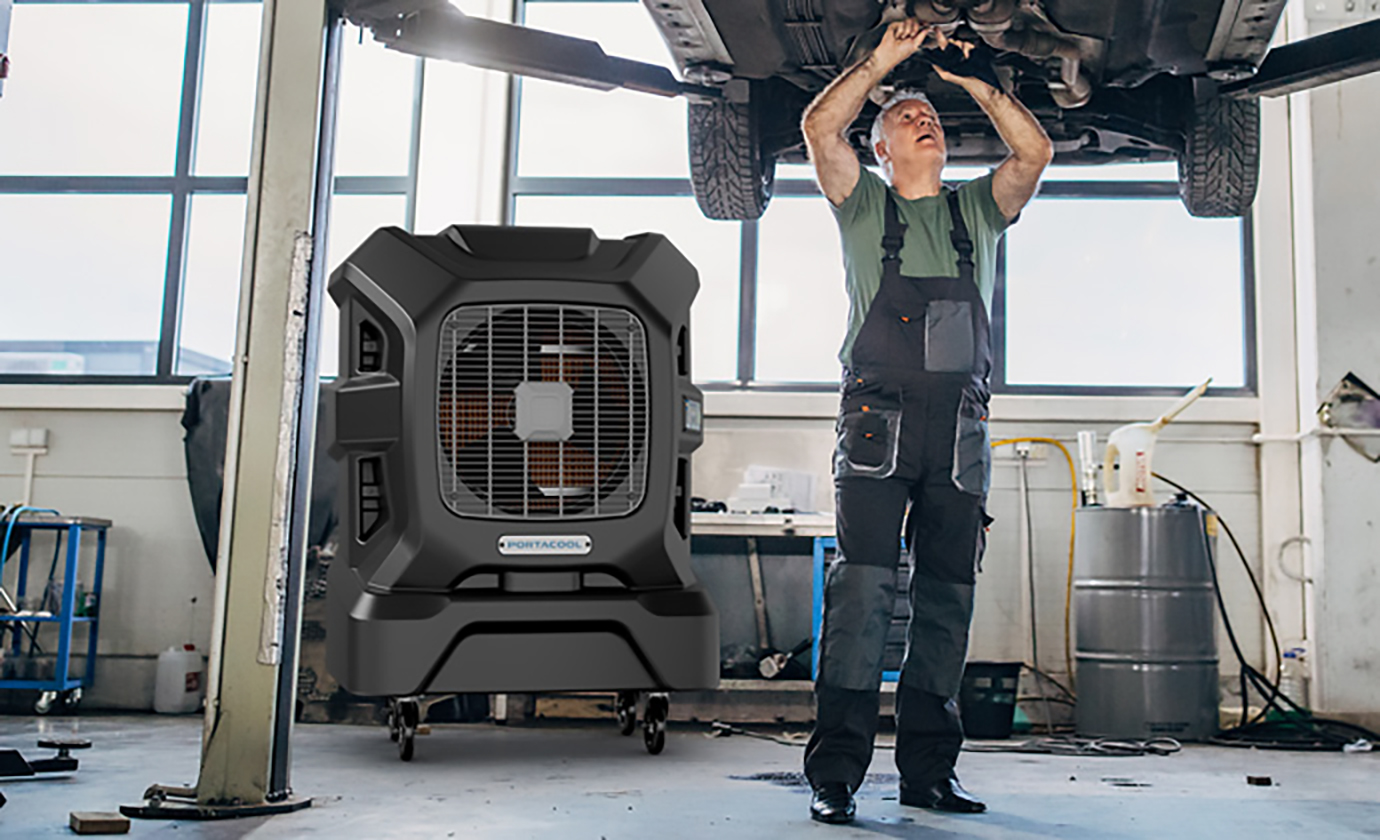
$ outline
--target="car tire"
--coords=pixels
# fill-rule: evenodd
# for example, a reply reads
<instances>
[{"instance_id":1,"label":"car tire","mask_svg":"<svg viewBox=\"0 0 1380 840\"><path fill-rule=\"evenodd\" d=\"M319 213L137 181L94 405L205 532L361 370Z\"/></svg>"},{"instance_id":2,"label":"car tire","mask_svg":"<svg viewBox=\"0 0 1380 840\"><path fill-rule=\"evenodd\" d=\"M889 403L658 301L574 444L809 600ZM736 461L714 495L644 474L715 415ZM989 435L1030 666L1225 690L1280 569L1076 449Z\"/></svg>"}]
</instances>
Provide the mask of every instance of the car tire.
<instances>
[{"instance_id":1,"label":"car tire","mask_svg":"<svg viewBox=\"0 0 1380 840\"><path fill-rule=\"evenodd\" d=\"M1194 104L1186 130L1184 148L1179 158L1180 195L1188 212L1195 217L1231 217L1244 215L1253 204L1257 187L1259 160L1259 102L1254 99L1239 100L1215 96Z\"/></svg>"},{"instance_id":2,"label":"car tire","mask_svg":"<svg viewBox=\"0 0 1380 840\"><path fill-rule=\"evenodd\" d=\"M727 220L755 220L763 214L772 196L775 170L774 157L763 149L761 139L762 121L759 104L752 101L741 103L719 100L711 102L689 102L688 107L689 162L694 195L704 215L712 219Z\"/></svg>"}]
</instances>

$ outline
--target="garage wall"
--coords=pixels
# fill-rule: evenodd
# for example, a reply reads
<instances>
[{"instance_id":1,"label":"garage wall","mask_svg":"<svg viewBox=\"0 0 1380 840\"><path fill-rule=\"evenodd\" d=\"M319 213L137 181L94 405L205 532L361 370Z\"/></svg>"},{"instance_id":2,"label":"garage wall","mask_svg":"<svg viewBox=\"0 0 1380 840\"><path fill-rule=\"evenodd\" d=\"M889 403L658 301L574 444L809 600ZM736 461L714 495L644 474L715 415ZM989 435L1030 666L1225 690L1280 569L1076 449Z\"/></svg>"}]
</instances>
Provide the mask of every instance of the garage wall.
<instances>
[{"instance_id":1,"label":"garage wall","mask_svg":"<svg viewBox=\"0 0 1380 840\"><path fill-rule=\"evenodd\" d=\"M1316 392L1315 407L1347 372L1353 372L1370 385L1380 389L1380 241L1375 234L1380 215L1380 177L1376 176L1375 153L1380 144L1380 73L1321 88L1310 94L1313 192L1312 198L1316 253L1316 380L1304 383ZM1317 676L1323 708L1332 713L1353 715L1373 725L1380 721L1380 586L1380 466L1365 460L1340 440L1330 440L1321 444L1322 522L1320 562L1313 572L1318 581L1313 606L1317 632ZM1356 20L1315 20L1311 29L1314 33Z\"/></svg>"},{"instance_id":2,"label":"garage wall","mask_svg":"<svg viewBox=\"0 0 1380 840\"><path fill-rule=\"evenodd\" d=\"M710 394L705 444L694 457L693 494L712 500L732 496L748 464L807 471L816 477L816 508L832 511L831 455L834 443L834 420L827 415L809 419L772 417L714 416L715 395ZM1256 446L1249 440L1257 427L1250 421L1227 419L1225 410L1219 422L1177 422L1164 432L1155 453L1155 469L1189 487L1213 504L1236 532L1255 572L1259 575L1260 504ZM1018 465L1009 446L995 450L989 512L995 519L979 584L970 658L987 660L1028 660L1028 616L1023 607L1019 537ZM1036 599L1041 668L1055 674L1064 674L1063 619L1067 573L1071 500L1069 472L1061 454L1051 448L1047 458L1030 462L1028 470L1032 512ZM1097 432L1102 443L1116 426L1156 415L1155 400L1127 399L1114 420L1080 421L1030 419L1031 405L1020 398L997 398L993 405L992 439L1022 436L1052 437L1065 443L1076 459L1076 433L1087 428ZM1223 557L1223 591L1243 646L1260 666L1264 641L1256 598L1225 538L1219 548ZM1218 628L1223 678L1237 673L1225 636ZM1107 414L1108 401L1092 400L1089 414ZM821 395L809 408L818 410L837 398ZM1235 691L1230 679L1224 679L1224 691Z\"/></svg>"},{"instance_id":3,"label":"garage wall","mask_svg":"<svg viewBox=\"0 0 1380 840\"><path fill-rule=\"evenodd\" d=\"M33 502L69 513L110 518L116 523L110 538L97 685L86 700L92 707L142 709L151 707L156 653L189 640L207 649L213 581L195 525L184 477L180 388L4 387L0 393L0 441L14 428L41 427L50 431L50 453L39 459ZM727 498L740 482L744 467L754 464L803 470L816 474L818 509L833 509L829 466L834 434L829 395L812 396L789 410L812 417L717 416L712 394L705 443L695 459L694 493L711 498ZM1156 452L1156 469L1193 488L1216 505L1241 538L1249 557L1258 558L1259 501L1251 423L1225 420L1171 425ZM1027 658L1018 539L1017 467L1009 455L997 454L990 510L995 519L979 590L971 657L1003 660ZM1062 457L1052 450L1049 458L1030 464L1041 666L1054 673L1063 673L1063 615L1070 501L1069 481ZM1151 410L1132 401L1114 421L1004 419L1001 398L994 409L993 436L1039 435L1072 442L1079 429L1094 428L1103 439L1112 428ZM1262 642L1253 597L1236 561L1228 561L1224 570L1224 589L1246 649L1259 652ZM23 460L0 451L0 499L17 499L22 492ZM1006 414L1028 415L1029 407L1008 403ZM35 565L33 581L46 573L46 559ZM5 586L13 592L14 564L5 574ZM736 405L720 405L722 410L744 414ZM1235 672L1224 660L1223 674Z\"/></svg>"},{"instance_id":4,"label":"garage wall","mask_svg":"<svg viewBox=\"0 0 1380 840\"><path fill-rule=\"evenodd\" d=\"M97 708L151 709L157 652L190 641L206 651L212 610L213 578L193 518L182 451L180 388L122 388L2 386L0 394L0 440L6 441L14 428L48 428L50 452L38 459L33 494L34 505L55 508L65 514L107 518L113 520L107 550L96 685L83 702ZM22 497L24 461L6 450L0 451L0 500L13 501ZM41 592L51 556L52 536L35 537L29 592ZM5 569L4 586L13 593L19 564L12 562ZM40 638L45 650L56 650L56 634L50 627ZM94 550L86 551L83 578L90 585ZM84 635L76 650L84 650Z\"/></svg>"}]
</instances>

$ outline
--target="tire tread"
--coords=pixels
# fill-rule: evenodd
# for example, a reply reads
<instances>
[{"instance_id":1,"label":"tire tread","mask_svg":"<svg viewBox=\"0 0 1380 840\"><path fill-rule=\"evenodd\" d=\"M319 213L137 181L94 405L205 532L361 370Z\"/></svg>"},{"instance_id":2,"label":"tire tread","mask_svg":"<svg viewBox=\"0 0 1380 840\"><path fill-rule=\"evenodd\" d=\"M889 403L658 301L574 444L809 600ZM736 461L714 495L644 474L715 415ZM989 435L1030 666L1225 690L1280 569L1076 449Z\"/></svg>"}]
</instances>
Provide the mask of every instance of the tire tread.
<instances>
[{"instance_id":1,"label":"tire tread","mask_svg":"<svg viewBox=\"0 0 1380 840\"><path fill-rule=\"evenodd\" d=\"M1179 159L1180 195L1190 214L1196 217L1232 217L1244 215L1253 204L1257 189L1259 160L1259 104L1257 100L1238 100L1215 97L1196 105L1186 133L1184 150Z\"/></svg>"},{"instance_id":2,"label":"tire tread","mask_svg":"<svg viewBox=\"0 0 1380 840\"><path fill-rule=\"evenodd\" d=\"M689 159L693 191L703 213L712 220L752 220L760 218L771 198L774 166L772 160L761 149L751 103L718 102L709 103L690 103L688 107Z\"/></svg>"}]
</instances>

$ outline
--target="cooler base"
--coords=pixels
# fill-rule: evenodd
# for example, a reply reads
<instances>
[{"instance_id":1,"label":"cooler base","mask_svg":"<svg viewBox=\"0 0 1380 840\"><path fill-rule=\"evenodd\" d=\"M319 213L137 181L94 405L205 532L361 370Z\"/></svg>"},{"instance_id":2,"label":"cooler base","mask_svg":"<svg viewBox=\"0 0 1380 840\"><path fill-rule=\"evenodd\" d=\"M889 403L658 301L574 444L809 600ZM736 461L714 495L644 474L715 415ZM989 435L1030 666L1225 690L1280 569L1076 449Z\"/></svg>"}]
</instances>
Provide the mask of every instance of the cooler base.
<instances>
[{"instance_id":1,"label":"cooler base","mask_svg":"<svg viewBox=\"0 0 1380 840\"><path fill-rule=\"evenodd\" d=\"M354 573L333 575L328 593L327 668L350 693L373 696L407 696L444 693L487 693L598 690L701 690L717 688L719 667L718 620L711 602L700 587L639 593L616 591L545 595L465 591L449 594L399 593L383 595L363 591Z\"/></svg>"}]
</instances>

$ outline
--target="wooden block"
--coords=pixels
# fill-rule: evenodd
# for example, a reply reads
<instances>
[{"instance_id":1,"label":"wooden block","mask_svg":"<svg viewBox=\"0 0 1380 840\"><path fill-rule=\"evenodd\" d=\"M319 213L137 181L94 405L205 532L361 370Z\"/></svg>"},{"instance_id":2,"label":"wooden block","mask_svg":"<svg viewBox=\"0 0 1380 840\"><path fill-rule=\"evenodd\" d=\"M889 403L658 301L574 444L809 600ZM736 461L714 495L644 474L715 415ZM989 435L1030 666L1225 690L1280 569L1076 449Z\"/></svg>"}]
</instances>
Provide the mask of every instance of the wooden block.
<instances>
[{"instance_id":1,"label":"wooden block","mask_svg":"<svg viewBox=\"0 0 1380 840\"><path fill-rule=\"evenodd\" d=\"M70 827L78 835L96 835L127 834L130 829L130 820L118 813L106 812L70 812Z\"/></svg>"}]
</instances>

